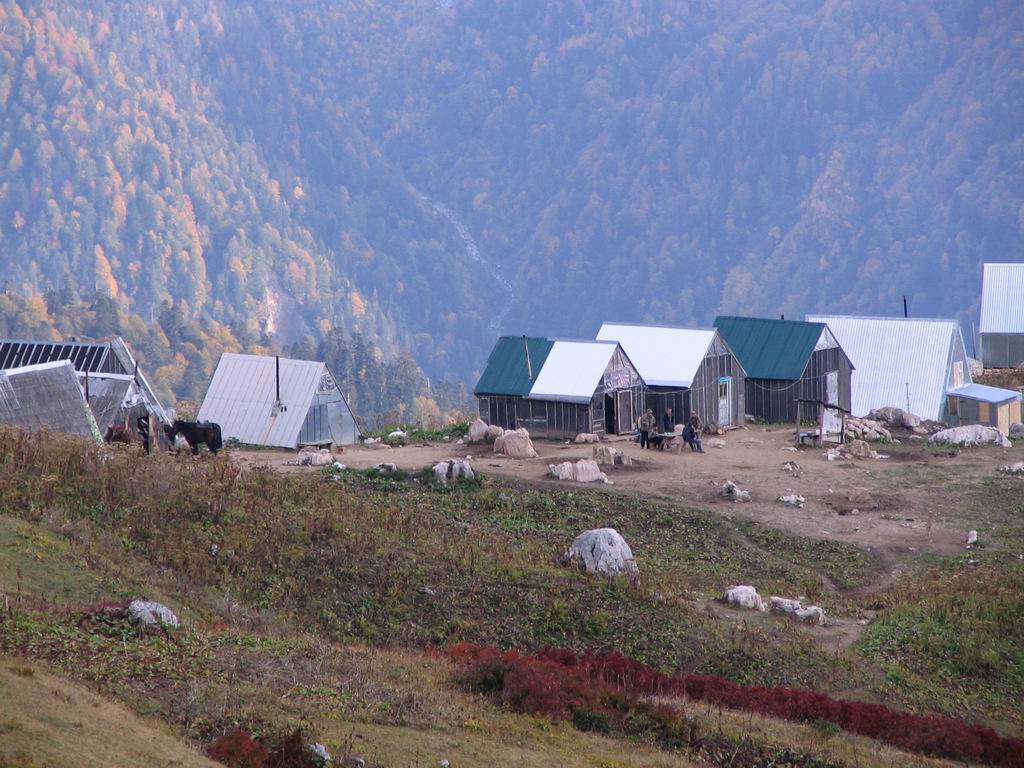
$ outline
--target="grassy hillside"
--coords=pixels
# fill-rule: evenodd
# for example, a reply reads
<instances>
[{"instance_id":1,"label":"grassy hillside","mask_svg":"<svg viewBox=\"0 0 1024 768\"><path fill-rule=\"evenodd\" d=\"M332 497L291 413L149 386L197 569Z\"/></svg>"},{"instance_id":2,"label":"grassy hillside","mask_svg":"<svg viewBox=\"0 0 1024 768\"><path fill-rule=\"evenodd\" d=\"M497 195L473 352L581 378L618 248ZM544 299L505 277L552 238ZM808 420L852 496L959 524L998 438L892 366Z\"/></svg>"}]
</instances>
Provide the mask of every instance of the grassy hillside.
<instances>
[{"instance_id":1,"label":"grassy hillside","mask_svg":"<svg viewBox=\"0 0 1024 768\"><path fill-rule=\"evenodd\" d=\"M355 473L284 474L244 469L227 455L184 460L88 445L57 436L31 441L23 433L0 430L0 590L13 608L0 623L0 652L44 673L71 677L202 746L238 724L271 741L299 726L332 748L392 765L423 765L447 757L455 765L486 765L512 749L525 765L684 765L699 759L728 766L731 754L764 754L789 749L792 765L907 765L927 762L828 727L777 723L684 702L684 712L701 738L681 753L665 752L641 735L622 740L577 732L571 725L507 712L458 688L451 665L421 649L466 641L532 650L545 646L618 650L670 673L713 673L738 682L816 689L839 696L901 704L916 712L943 711L1021 734L1021 566L1016 550L1024 535L1013 478L992 479L983 490L993 507L988 522L1004 533L970 555L924 560L893 587L874 589L879 562L851 545L806 539L655 500L639 508L621 496L575 491L544 493L488 480L441 489L413 477ZM821 635L776 616L735 612L713 601L725 584L751 580L768 593L802 594L825 606L834 620L851 625L875 611L878 615L854 649L833 651ZM555 564L576 531L597 525L617 526L634 546L642 576L637 585L602 581ZM103 604L137 596L153 597L171 605L184 622L178 632L143 634L106 611Z\"/></svg>"}]
</instances>

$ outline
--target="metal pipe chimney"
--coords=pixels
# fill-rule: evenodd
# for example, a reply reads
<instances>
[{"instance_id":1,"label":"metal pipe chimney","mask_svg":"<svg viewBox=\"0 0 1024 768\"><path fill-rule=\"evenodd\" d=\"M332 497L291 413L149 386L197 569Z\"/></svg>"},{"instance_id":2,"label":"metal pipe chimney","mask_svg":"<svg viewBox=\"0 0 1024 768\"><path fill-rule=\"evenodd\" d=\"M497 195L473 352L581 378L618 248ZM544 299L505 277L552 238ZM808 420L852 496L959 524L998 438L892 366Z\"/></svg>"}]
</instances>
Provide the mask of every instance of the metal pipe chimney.
<instances>
[{"instance_id":1,"label":"metal pipe chimney","mask_svg":"<svg viewBox=\"0 0 1024 768\"><path fill-rule=\"evenodd\" d=\"M908 318L908 304L907 300L906 295L903 295L903 314L905 319Z\"/></svg>"},{"instance_id":2,"label":"metal pipe chimney","mask_svg":"<svg viewBox=\"0 0 1024 768\"><path fill-rule=\"evenodd\" d=\"M528 379L532 381L533 376L532 371L532 366L528 344L528 340L526 335L522 337L524 346L527 369Z\"/></svg>"}]
</instances>

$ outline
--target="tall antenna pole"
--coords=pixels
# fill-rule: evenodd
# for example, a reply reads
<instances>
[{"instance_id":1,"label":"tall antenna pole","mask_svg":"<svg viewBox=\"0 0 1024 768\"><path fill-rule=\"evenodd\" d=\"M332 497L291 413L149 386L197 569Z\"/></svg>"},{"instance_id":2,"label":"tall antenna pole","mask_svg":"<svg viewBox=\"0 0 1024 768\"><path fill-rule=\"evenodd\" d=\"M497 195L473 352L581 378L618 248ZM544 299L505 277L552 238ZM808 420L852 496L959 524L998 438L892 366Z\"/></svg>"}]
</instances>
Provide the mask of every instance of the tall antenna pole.
<instances>
[{"instance_id":1,"label":"tall antenna pole","mask_svg":"<svg viewBox=\"0 0 1024 768\"><path fill-rule=\"evenodd\" d=\"M523 339L524 348L527 367L528 379L532 381L533 376L532 371L532 366L528 344L527 336L523 335L522 339Z\"/></svg>"},{"instance_id":2,"label":"tall antenna pole","mask_svg":"<svg viewBox=\"0 0 1024 768\"><path fill-rule=\"evenodd\" d=\"M904 319L908 318L908 305L906 295L903 295L903 309Z\"/></svg>"}]
</instances>

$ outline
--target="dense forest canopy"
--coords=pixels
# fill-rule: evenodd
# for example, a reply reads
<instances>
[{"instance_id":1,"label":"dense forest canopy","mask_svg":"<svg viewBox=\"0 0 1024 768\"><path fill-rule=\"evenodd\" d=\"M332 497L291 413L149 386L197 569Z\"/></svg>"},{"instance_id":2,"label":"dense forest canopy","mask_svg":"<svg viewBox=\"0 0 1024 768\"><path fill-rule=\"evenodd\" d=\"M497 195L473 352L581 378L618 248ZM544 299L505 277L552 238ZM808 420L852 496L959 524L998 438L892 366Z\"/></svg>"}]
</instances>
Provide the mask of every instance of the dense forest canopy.
<instances>
[{"instance_id":1,"label":"dense forest canopy","mask_svg":"<svg viewBox=\"0 0 1024 768\"><path fill-rule=\"evenodd\" d=\"M166 395L200 399L221 350L281 350L328 358L362 411L427 415L459 403L499 331L590 336L604 319L708 324L717 312L798 315L804 312L898 313L907 293L913 314L970 317L978 302L981 262L1024 259L1024 6L1011 0L927 3L876 0L752 0L675 2L327 0L1 0L0 19L0 335L125 335L138 349Z\"/></svg>"}]
</instances>

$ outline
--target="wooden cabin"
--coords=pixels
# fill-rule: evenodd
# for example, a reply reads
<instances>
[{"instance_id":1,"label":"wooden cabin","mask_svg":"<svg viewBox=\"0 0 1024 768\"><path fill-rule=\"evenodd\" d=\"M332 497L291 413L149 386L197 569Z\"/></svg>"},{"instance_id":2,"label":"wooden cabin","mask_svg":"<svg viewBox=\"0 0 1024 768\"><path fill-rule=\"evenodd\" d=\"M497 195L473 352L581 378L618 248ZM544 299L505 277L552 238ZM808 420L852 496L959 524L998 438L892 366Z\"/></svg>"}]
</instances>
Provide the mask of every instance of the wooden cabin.
<instances>
[{"instance_id":1,"label":"wooden cabin","mask_svg":"<svg viewBox=\"0 0 1024 768\"><path fill-rule=\"evenodd\" d=\"M851 376L854 365L825 323L728 316L720 316L714 321L716 327L746 372L745 395L746 414L768 422L794 423L803 418L817 419L817 412L804 414L799 401L818 401L836 405L849 412L851 404ZM832 414L826 427L830 431L838 430L838 419Z\"/></svg>"},{"instance_id":2,"label":"wooden cabin","mask_svg":"<svg viewBox=\"0 0 1024 768\"><path fill-rule=\"evenodd\" d=\"M617 341L636 367L644 383L644 405L654 411L660 426L667 409L671 408L674 424L685 424L695 410L707 428L714 430L743 426L745 418L745 391L746 373L730 347L716 329L698 329L623 323L604 323L598 334L598 340Z\"/></svg>"},{"instance_id":3,"label":"wooden cabin","mask_svg":"<svg viewBox=\"0 0 1024 768\"><path fill-rule=\"evenodd\" d=\"M505 336L498 339L475 389L481 420L508 429L526 428L534 438L570 439L581 433L593 433L600 436L632 433L643 406L643 382L629 358L616 342L556 340L536 337Z\"/></svg>"}]
</instances>

